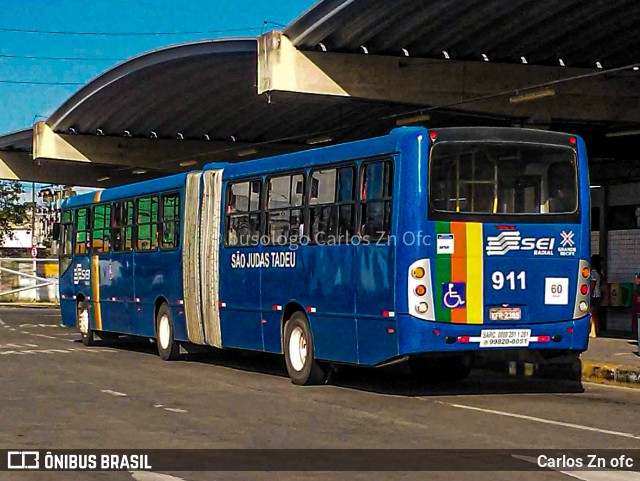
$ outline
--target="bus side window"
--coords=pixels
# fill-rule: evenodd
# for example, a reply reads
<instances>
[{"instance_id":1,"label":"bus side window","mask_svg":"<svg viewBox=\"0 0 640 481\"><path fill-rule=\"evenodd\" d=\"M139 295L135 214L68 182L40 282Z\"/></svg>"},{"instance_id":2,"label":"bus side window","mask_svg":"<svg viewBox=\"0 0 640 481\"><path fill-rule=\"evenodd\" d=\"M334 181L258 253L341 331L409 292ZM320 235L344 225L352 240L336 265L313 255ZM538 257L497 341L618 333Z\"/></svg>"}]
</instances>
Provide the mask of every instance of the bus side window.
<instances>
[{"instance_id":1,"label":"bus side window","mask_svg":"<svg viewBox=\"0 0 640 481\"><path fill-rule=\"evenodd\" d=\"M88 254L90 243L90 233L89 210L88 208L81 208L76 210L75 229L76 234L75 239L75 246L74 248L75 254L81 255Z\"/></svg>"},{"instance_id":2,"label":"bus side window","mask_svg":"<svg viewBox=\"0 0 640 481\"><path fill-rule=\"evenodd\" d=\"M283 245L299 242L304 233L304 187L305 178L303 174L295 174L270 178L268 182L267 221L267 232L270 244Z\"/></svg>"},{"instance_id":3,"label":"bus side window","mask_svg":"<svg viewBox=\"0 0 640 481\"><path fill-rule=\"evenodd\" d=\"M393 184L393 165L390 160L365 163L362 168L360 196L360 236L375 242L386 239L390 235L391 219L391 204Z\"/></svg>"},{"instance_id":4,"label":"bus side window","mask_svg":"<svg viewBox=\"0 0 640 481\"><path fill-rule=\"evenodd\" d=\"M227 200L225 209L226 217L225 241L227 246L253 246L258 244L260 233L260 210L261 186L262 184L260 180L253 180L230 184L227 189Z\"/></svg>"},{"instance_id":5,"label":"bus side window","mask_svg":"<svg viewBox=\"0 0 640 481\"><path fill-rule=\"evenodd\" d=\"M172 249L177 248L180 242L180 197L179 193L173 193L171 194L166 194L162 196L162 234L161 249Z\"/></svg>"},{"instance_id":6,"label":"bus side window","mask_svg":"<svg viewBox=\"0 0 640 481\"><path fill-rule=\"evenodd\" d=\"M136 228L137 250L144 251L156 250L158 243L158 196L154 196L137 199L137 217Z\"/></svg>"},{"instance_id":7,"label":"bus side window","mask_svg":"<svg viewBox=\"0 0 640 481\"><path fill-rule=\"evenodd\" d=\"M110 240L111 204L96 205L93 210L92 227L92 251L99 253L105 253L110 251Z\"/></svg>"},{"instance_id":8,"label":"bus side window","mask_svg":"<svg viewBox=\"0 0 640 481\"><path fill-rule=\"evenodd\" d=\"M114 252L126 252L131 251L133 247L132 242L133 208L133 201L127 200L128 201L117 202L113 204L113 214L111 236Z\"/></svg>"},{"instance_id":9,"label":"bus side window","mask_svg":"<svg viewBox=\"0 0 640 481\"><path fill-rule=\"evenodd\" d=\"M353 234L353 226L354 198L353 185L355 172L353 167L342 167L344 168L319 170L312 173L310 199L310 242L321 244L327 243L332 244L348 242Z\"/></svg>"}]
</instances>

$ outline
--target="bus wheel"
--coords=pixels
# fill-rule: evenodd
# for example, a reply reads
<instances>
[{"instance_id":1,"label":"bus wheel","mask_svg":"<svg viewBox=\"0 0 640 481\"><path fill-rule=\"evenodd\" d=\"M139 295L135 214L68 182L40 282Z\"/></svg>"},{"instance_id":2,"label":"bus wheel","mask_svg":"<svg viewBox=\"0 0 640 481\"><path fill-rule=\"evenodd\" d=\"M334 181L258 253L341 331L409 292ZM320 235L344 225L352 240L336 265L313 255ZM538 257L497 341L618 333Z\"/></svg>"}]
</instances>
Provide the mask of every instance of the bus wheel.
<instances>
[{"instance_id":1,"label":"bus wheel","mask_svg":"<svg viewBox=\"0 0 640 481\"><path fill-rule=\"evenodd\" d=\"M443 383L450 383L461 382L470 374L471 368L470 358L466 357L444 358L429 359L427 358L415 357L409 359L409 366L411 371L414 376L425 382L434 384Z\"/></svg>"},{"instance_id":2,"label":"bus wheel","mask_svg":"<svg viewBox=\"0 0 640 481\"><path fill-rule=\"evenodd\" d=\"M79 330L81 335L82 343L86 346L93 346L97 344L97 341L95 340L94 331L91 327L90 322L90 318L89 314L88 309L84 301L77 302L77 326Z\"/></svg>"},{"instance_id":3,"label":"bus wheel","mask_svg":"<svg viewBox=\"0 0 640 481\"><path fill-rule=\"evenodd\" d=\"M164 302L158 310L156 318L157 347L161 359L166 361L178 359L179 357L179 346L174 337L174 329L168 305Z\"/></svg>"},{"instance_id":4,"label":"bus wheel","mask_svg":"<svg viewBox=\"0 0 640 481\"><path fill-rule=\"evenodd\" d=\"M286 367L293 384L300 385L308 385L319 384L324 380L325 374L324 370L314 358L314 349L310 326L306 316L300 312L295 312L285 324L284 331L284 347Z\"/></svg>"}]
</instances>

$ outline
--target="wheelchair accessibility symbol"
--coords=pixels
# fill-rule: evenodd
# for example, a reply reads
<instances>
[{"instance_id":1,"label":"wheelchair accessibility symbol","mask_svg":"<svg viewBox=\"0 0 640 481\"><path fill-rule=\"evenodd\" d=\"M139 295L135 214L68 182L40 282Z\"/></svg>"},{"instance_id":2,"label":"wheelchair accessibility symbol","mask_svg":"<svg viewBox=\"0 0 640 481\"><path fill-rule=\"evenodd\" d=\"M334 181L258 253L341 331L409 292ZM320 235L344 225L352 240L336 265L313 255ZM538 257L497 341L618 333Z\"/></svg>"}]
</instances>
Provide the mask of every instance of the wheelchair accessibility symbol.
<instances>
[{"instance_id":1,"label":"wheelchair accessibility symbol","mask_svg":"<svg viewBox=\"0 0 640 481\"><path fill-rule=\"evenodd\" d=\"M442 283L442 294L443 292L442 302L443 308L451 309L464 308L466 303L466 284L457 282Z\"/></svg>"}]
</instances>

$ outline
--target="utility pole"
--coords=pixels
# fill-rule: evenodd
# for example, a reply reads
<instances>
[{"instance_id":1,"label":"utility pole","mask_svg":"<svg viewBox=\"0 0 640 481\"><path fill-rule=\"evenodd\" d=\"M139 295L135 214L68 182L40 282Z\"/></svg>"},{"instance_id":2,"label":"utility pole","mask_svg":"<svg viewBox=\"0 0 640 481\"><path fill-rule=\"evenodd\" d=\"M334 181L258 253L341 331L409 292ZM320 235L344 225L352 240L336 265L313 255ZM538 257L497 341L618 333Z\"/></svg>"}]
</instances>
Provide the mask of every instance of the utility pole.
<instances>
[{"instance_id":1,"label":"utility pole","mask_svg":"<svg viewBox=\"0 0 640 481\"><path fill-rule=\"evenodd\" d=\"M33 255L33 251L37 248L37 240L35 228L36 228L36 203L35 186L35 182L32 182L32 223L31 227L32 239L32 244L30 252L32 256L33 260L33 265L32 267L33 271L33 275L36 276L37 274L37 269L36 256Z\"/></svg>"}]
</instances>

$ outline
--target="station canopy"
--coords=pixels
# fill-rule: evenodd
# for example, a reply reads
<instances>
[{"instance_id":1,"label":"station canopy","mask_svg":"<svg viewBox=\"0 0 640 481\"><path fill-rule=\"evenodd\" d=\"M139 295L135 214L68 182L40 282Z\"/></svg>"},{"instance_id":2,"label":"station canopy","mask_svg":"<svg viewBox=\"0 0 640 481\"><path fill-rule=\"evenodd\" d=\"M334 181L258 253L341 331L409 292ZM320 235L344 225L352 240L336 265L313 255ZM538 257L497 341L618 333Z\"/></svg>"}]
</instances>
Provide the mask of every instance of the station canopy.
<instances>
[{"instance_id":1,"label":"station canopy","mask_svg":"<svg viewBox=\"0 0 640 481\"><path fill-rule=\"evenodd\" d=\"M411 0L325 0L315 5L283 30L297 48L310 50L325 47L328 51L347 52L361 52L363 46L372 54L401 56L406 55L437 59L447 57L454 60L487 61L505 63L522 63L551 66L565 65L575 67L596 68L598 63L606 69L640 62L640 38L637 25L640 18L640 3L635 0L499 0L437 1Z\"/></svg>"},{"instance_id":2,"label":"station canopy","mask_svg":"<svg viewBox=\"0 0 640 481\"><path fill-rule=\"evenodd\" d=\"M63 156L38 156L39 169L22 169L17 159L8 167L19 179L110 186L191 169L208 162L231 162L314 147L330 132L330 141L336 143L385 133L398 124L398 119L413 113L423 104L393 99L275 90L259 94L259 37L208 40L172 46L149 52L117 65L91 81L64 102L44 123L44 127L72 148L71 163ZM640 1L622 0L616 2L566 0L321 0L283 30L295 48L316 56L324 53L431 59L477 65L484 63L557 69L560 77L565 68L604 70L639 62L640 36L636 33L640 21ZM430 111L428 125L521 125L532 114L455 106ZM629 122L588 120L589 103L583 103L584 114L546 120L549 125L543 127L603 137L613 124L616 129L634 126ZM6 164L19 158L23 164L31 154L34 129L0 136L0 158ZM637 87L638 77L633 71L616 74L617 79ZM633 108L626 99L616 109ZM498 77L494 89L503 89L502 81Z\"/></svg>"}]
</instances>

